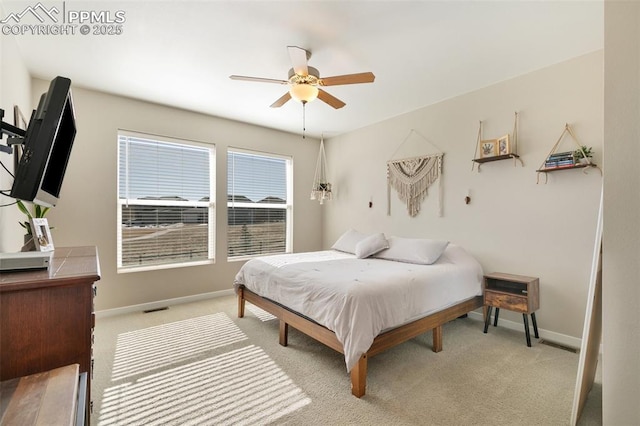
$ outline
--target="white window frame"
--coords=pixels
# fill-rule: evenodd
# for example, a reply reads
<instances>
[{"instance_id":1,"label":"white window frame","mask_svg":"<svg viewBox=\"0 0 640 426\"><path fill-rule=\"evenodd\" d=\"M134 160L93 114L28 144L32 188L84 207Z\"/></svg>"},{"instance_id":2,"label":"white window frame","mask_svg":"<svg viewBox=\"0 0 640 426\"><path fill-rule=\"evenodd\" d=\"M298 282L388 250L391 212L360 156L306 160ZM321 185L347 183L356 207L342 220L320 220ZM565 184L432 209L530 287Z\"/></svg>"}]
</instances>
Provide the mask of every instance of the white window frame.
<instances>
[{"instance_id":1,"label":"white window frame","mask_svg":"<svg viewBox=\"0 0 640 426\"><path fill-rule=\"evenodd\" d=\"M272 208L284 209L286 218L285 235L285 249L284 253L292 253L293 229L293 157L284 155L232 147L228 147L227 156L230 152L251 155L276 158L285 160L286 164L285 168L286 174L286 203L282 204L251 203L230 201L228 199L229 194L227 194L227 217L229 207L248 208ZM234 256L230 257L228 253L228 216L227 219L226 227L227 233L227 250L226 254L228 262L240 261L244 261L255 257L267 255L272 253L266 253L251 255ZM282 252L271 254L283 254Z\"/></svg>"},{"instance_id":2,"label":"white window frame","mask_svg":"<svg viewBox=\"0 0 640 426\"><path fill-rule=\"evenodd\" d=\"M173 138L119 129L117 133L117 157L118 161L116 194L117 202L117 273L125 273L168 269L203 265L215 263L215 170L216 152L215 145L183 139ZM201 147L209 150L209 201L182 201L160 200L148 200L130 199L127 193L125 198L120 198L119 194L120 182L120 136L132 137L171 144ZM157 206L204 207L208 207L208 220L207 224L208 230L208 259L204 260L137 266L122 266L122 207L126 205Z\"/></svg>"}]
</instances>

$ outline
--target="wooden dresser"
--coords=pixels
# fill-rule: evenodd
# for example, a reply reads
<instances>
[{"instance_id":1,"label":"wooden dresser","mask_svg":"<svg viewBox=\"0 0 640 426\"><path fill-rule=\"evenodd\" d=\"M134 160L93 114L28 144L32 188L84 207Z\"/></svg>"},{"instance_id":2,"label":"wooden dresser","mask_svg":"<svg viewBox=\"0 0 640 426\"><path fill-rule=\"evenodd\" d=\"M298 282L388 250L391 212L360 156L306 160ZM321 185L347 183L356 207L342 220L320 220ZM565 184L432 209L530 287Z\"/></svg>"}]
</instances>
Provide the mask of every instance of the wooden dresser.
<instances>
[{"instance_id":1,"label":"wooden dresser","mask_svg":"<svg viewBox=\"0 0 640 426\"><path fill-rule=\"evenodd\" d=\"M73 364L78 364L80 373L87 372L87 408L90 404L93 329L95 322L93 307L93 299L95 292L95 282L100 279L99 259L96 247L80 247L56 248L48 269L0 273L0 382Z\"/></svg>"}]
</instances>

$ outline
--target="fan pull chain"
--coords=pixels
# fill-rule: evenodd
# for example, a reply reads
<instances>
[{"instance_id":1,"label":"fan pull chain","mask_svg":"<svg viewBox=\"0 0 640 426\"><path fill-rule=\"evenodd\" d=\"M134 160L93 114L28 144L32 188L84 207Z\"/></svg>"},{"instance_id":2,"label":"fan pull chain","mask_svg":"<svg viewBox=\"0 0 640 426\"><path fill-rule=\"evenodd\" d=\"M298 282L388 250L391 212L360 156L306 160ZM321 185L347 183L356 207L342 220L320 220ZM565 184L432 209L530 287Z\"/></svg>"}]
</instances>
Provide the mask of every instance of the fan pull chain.
<instances>
[{"instance_id":1,"label":"fan pull chain","mask_svg":"<svg viewBox=\"0 0 640 426\"><path fill-rule=\"evenodd\" d=\"M306 101L302 101L303 109L303 129L302 138L305 139L306 125Z\"/></svg>"}]
</instances>

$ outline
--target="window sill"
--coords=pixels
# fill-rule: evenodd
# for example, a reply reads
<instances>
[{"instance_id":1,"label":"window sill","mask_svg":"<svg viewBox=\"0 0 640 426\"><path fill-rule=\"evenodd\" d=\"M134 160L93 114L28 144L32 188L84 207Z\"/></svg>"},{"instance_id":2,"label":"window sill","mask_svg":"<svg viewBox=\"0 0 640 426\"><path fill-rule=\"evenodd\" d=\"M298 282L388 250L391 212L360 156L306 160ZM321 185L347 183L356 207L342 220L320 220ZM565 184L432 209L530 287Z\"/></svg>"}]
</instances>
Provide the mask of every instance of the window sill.
<instances>
[{"instance_id":1,"label":"window sill","mask_svg":"<svg viewBox=\"0 0 640 426\"><path fill-rule=\"evenodd\" d=\"M142 272L161 270L179 268L198 266L208 265L215 264L215 259L210 259L208 260L168 264L152 265L143 266L137 267L121 267L117 269L117 273L119 274L123 273Z\"/></svg>"}]
</instances>

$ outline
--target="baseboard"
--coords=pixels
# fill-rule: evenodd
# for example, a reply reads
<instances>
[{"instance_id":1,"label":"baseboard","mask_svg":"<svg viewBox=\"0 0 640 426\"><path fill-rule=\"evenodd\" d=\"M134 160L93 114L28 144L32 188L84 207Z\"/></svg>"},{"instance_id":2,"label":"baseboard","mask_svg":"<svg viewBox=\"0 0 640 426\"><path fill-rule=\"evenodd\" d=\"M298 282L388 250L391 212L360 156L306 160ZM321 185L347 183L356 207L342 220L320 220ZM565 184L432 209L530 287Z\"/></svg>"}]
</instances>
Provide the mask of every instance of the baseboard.
<instances>
[{"instance_id":1,"label":"baseboard","mask_svg":"<svg viewBox=\"0 0 640 426\"><path fill-rule=\"evenodd\" d=\"M571 348L580 349L581 345L581 339L571 336L538 328L540 338L557 344ZM524 327L523 323L504 319L501 317L498 322L498 326L521 332L524 336ZM474 311L469 313L469 316L478 320L483 321L483 313ZM534 341L533 330L531 329L531 337ZM529 327L531 328L531 322Z\"/></svg>"},{"instance_id":2,"label":"baseboard","mask_svg":"<svg viewBox=\"0 0 640 426\"><path fill-rule=\"evenodd\" d=\"M206 293L195 295L176 298L117 308L98 311L95 312L96 318L103 318L148 310L152 310L164 307L169 306L227 296L234 294L233 289L219 291ZM548 341L572 348L580 349L581 345L581 339L574 337L546 330L539 328L540 339L544 339ZM499 326L524 333L523 323L500 318L499 322ZM483 316L481 312L471 311L468 316L476 320L483 321Z\"/></svg>"},{"instance_id":3,"label":"baseboard","mask_svg":"<svg viewBox=\"0 0 640 426\"><path fill-rule=\"evenodd\" d=\"M233 295L234 293L233 289L219 291L206 293L170 299L123 307L98 311L95 312L96 318L103 318L148 310L153 310L164 307L186 303L195 302L208 299Z\"/></svg>"}]
</instances>

